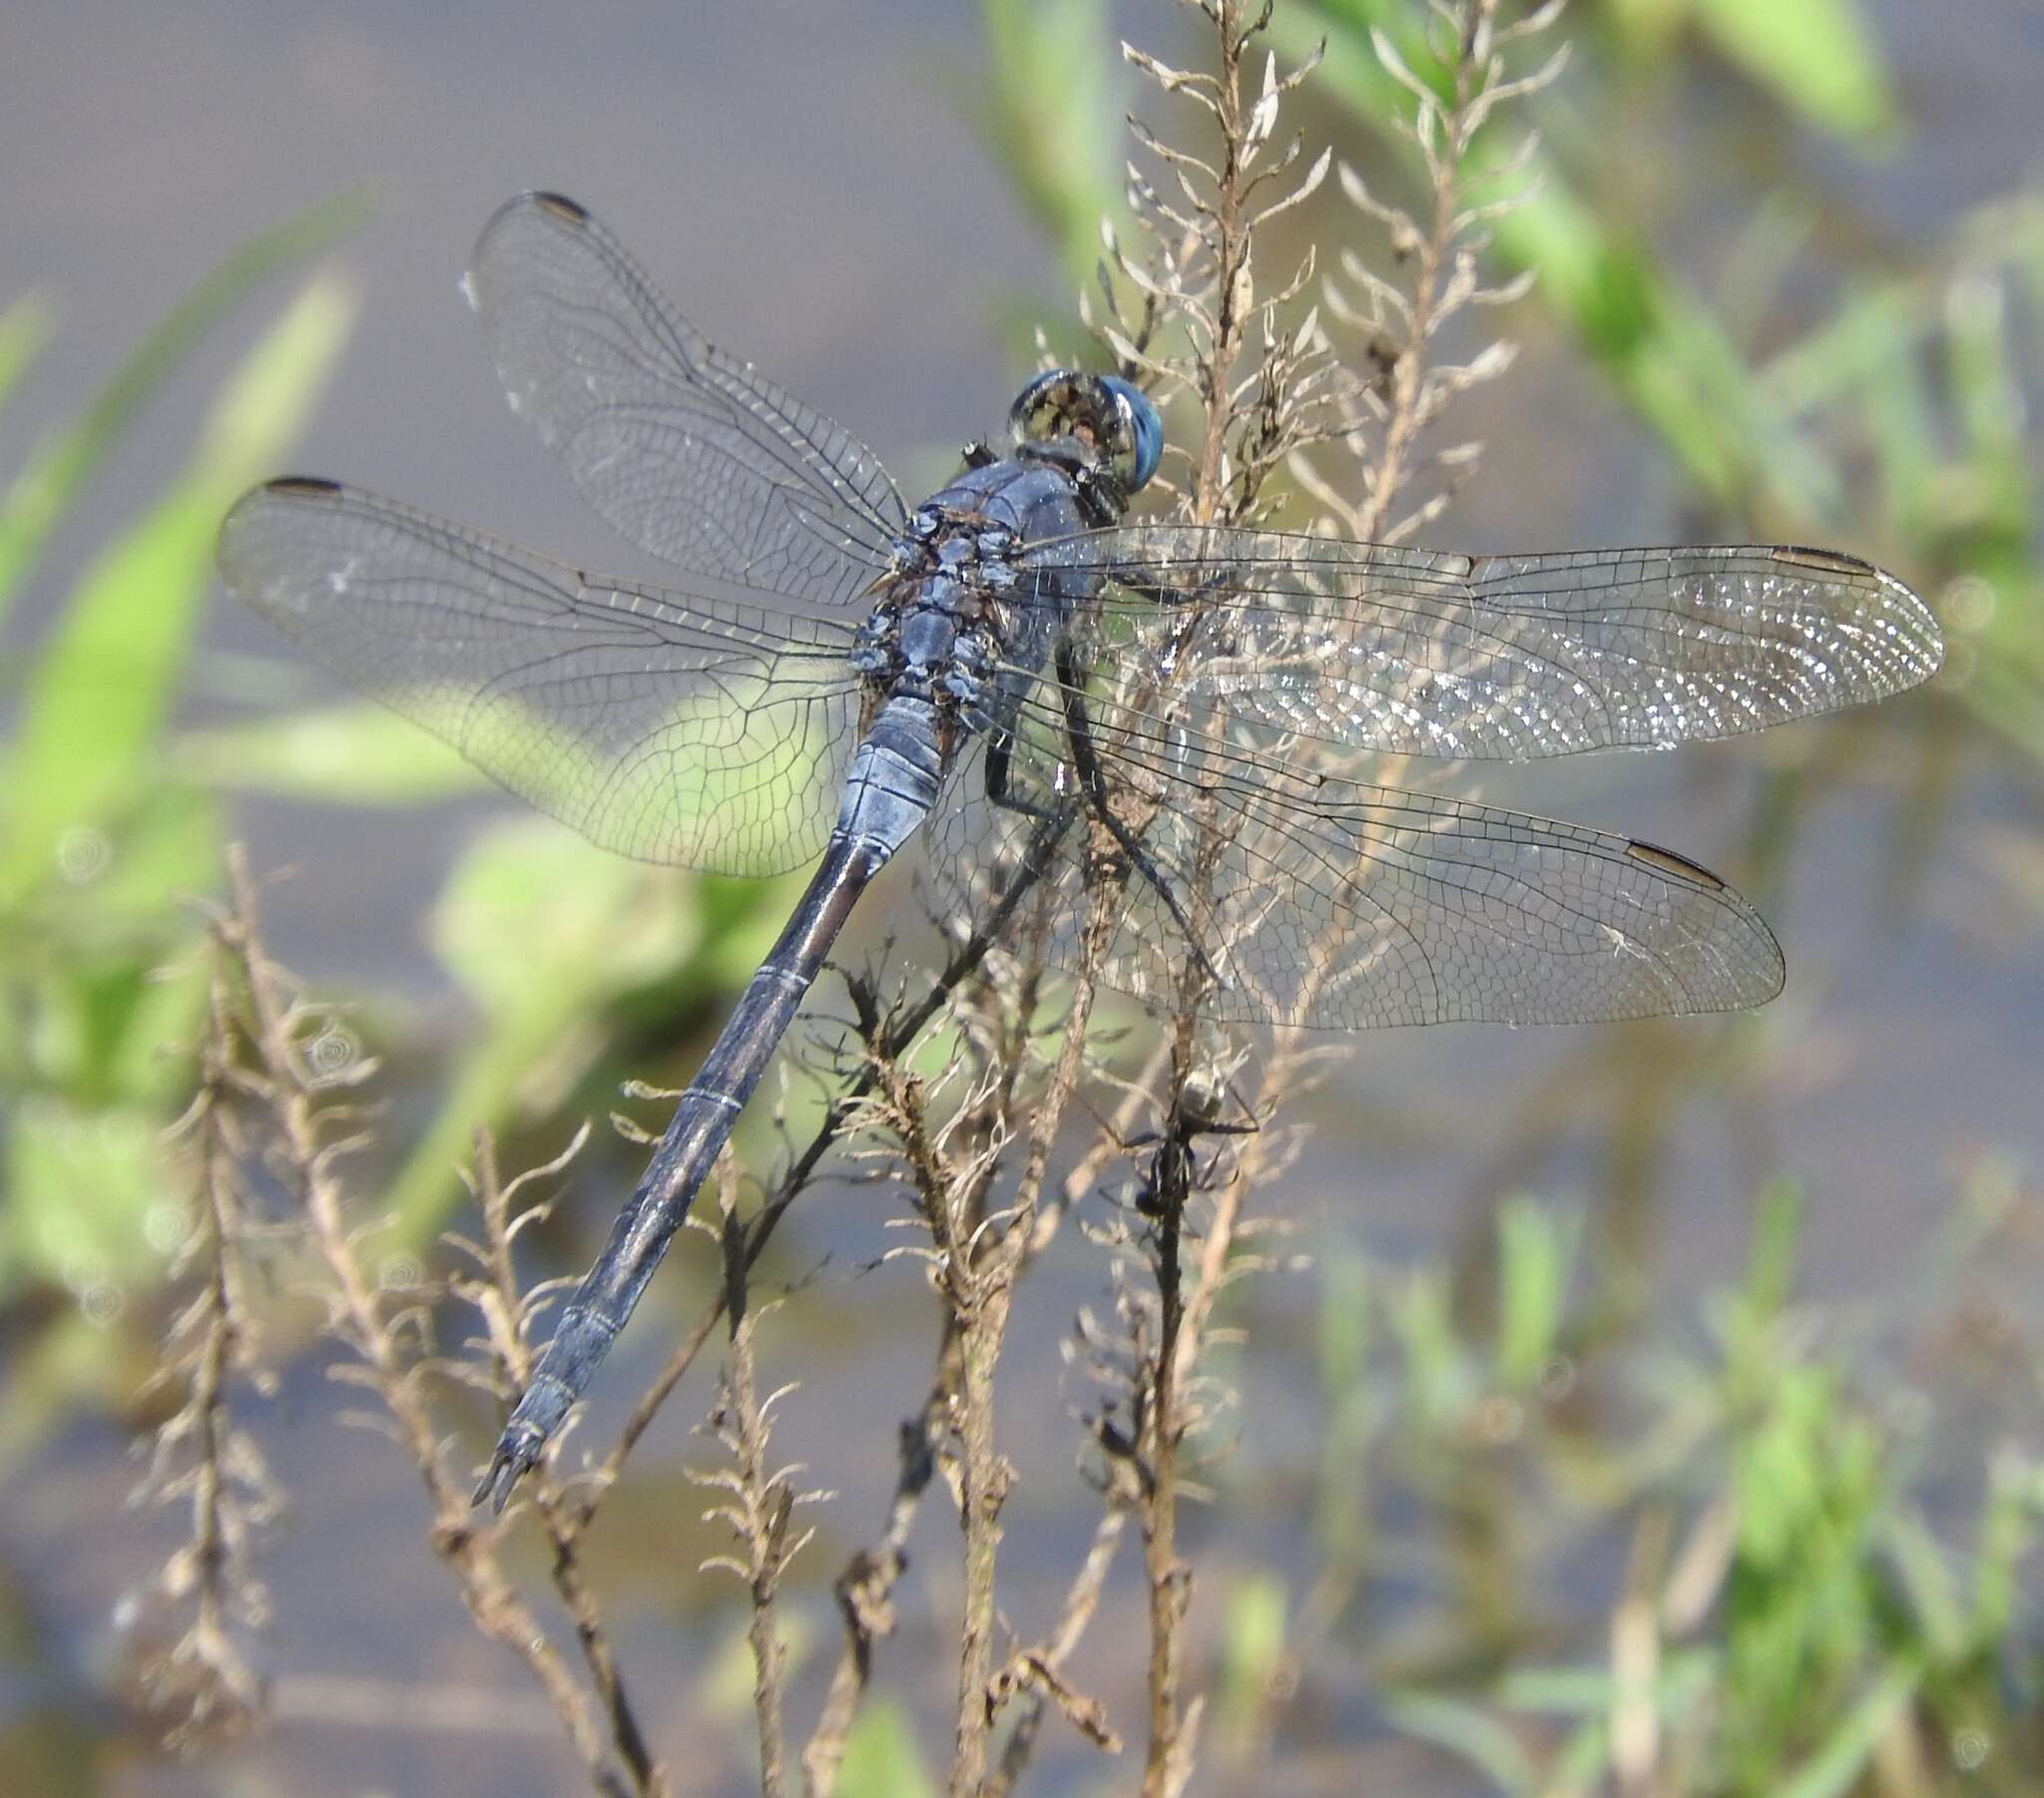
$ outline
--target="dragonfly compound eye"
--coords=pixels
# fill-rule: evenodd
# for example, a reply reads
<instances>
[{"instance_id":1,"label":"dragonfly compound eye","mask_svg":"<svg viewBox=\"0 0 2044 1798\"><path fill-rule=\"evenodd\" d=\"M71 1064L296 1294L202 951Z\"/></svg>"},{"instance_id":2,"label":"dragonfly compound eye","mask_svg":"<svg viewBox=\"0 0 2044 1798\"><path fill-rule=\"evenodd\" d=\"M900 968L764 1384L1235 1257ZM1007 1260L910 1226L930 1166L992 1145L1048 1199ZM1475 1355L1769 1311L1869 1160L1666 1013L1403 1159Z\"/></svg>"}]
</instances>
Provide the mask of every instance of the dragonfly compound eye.
<instances>
[{"instance_id":1,"label":"dragonfly compound eye","mask_svg":"<svg viewBox=\"0 0 2044 1798\"><path fill-rule=\"evenodd\" d=\"M1121 378L1060 369L1040 374L1024 388L1011 409L1010 428L1018 445L1066 442L1080 446L1095 467L1113 475L1125 493L1133 493L1147 483L1156 470L1163 445L1162 424L1153 404L1140 388Z\"/></svg>"},{"instance_id":2,"label":"dragonfly compound eye","mask_svg":"<svg viewBox=\"0 0 2044 1798\"><path fill-rule=\"evenodd\" d=\"M1122 475L1126 492L1133 493L1147 484L1157 470L1163 447L1163 426L1155 405L1139 387L1121 377L1110 376L1101 378L1101 383L1120 404L1124 417L1128 443L1132 454L1132 465L1125 470L1118 464L1116 472Z\"/></svg>"}]
</instances>

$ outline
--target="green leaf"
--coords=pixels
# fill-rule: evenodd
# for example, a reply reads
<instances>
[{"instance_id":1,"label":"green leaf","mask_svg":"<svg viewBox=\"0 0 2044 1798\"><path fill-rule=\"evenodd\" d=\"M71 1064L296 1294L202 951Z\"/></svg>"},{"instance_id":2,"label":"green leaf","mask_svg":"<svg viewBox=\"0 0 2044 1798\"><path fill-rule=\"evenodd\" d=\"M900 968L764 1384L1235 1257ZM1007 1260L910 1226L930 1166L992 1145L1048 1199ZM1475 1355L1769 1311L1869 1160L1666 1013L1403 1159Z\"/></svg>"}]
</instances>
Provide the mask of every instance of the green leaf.
<instances>
[{"instance_id":1,"label":"green leaf","mask_svg":"<svg viewBox=\"0 0 2044 1798\"><path fill-rule=\"evenodd\" d=\"M353 314L350 292L333 280L314 279L234 373L213 408L202 442L172 490L92 564L37 664L6 778L10 809L0 850L0 905L12 905L52 875L63 835L75 829L106 829L158 773L157 738L184 673L204 598L211 589L214 541L220 518L238 492L270 468L298 427L330 370Z\"/></svg>"},{"instance_id":2,"label":"green leaf","mask_svg":"<svg viewBox=\"0 0 2044 1798\"><path fill-rule=\"evenodd\" d=\"M1223 1643L1223 1667L1220 1691L1221 1731L1240 1751L1248 1751L1262 1733L1274 1686L1284 1656L1286 1643L1287 1590L1282 1577L1273 1573L1252 1573L1240 1577L1229 1593Z\"/></svg>"},{"instance_id":3,"label":"green leaf","mask_svg":"<svg viewBox=\"0 0 2044 1798\"><path fill-rule=\"evenodd\" d=\"M83 486L143 408L182 365L204 335L262 281L298 263L360 225L367 213L366 196L353 192L322 203L243 244L192 288L141 342L77 420L40 443L0 501L0 614ZM34 330L32 321L15 329Z\"/></svg>"},{"instance_id":4,"label":"green leaf","mask_svg":"<svg viewBox=\"0 0 2044 1798\"><path fill-rule=\"evenodd\" d=\"M1541 1788L1537 1770L1509 1728L1477 1705L1457 1699L1413 1693L1388 1693L1383 1700L1384 1714L1394 1728L1450 1751L1482 1771L1505 1794L1531 1794Z\"/></svg>"},{"instance_id":5,"label":"green leaf","mask_svg":"<svg viewBox=\"0 0 2044 1798\"><path fill-rule=\"evenodd\" d=\"M2044 1521L2044 1463L2028 1460L2011 1450L1998 1455L1991 1469L1990 1488L1979 1528L1979 1547L1974 1570L1970 1622L1975 1642L1996 1642L2015 1629L2031 1588L2024 1574L2028 1558L2034 1553Z\"/></svg>"},{"instance_id":6,"label":"green leaf","mask_svg":"<svg viewBox=\"0 0 2044 1798\"><path fill-rule=\"evenodd\" d=\"M202 784L332 804L395 807L428 804L490 788L488 780L448 744L378 704L353 703L284 714L227 728L183 733L171 744L170 765L180 777Z\"/></svg>"},{"instance_id":7,"label":"green leaf","mask_svg":"<svg viewBox=\"0 0 2044 1798\"><path fill-rule=\"evenodd\" d=\"M1367 1262L1359 1255L1345 1254L1323 1264L1323 1293L1319 1307L1318 1358L1322 1390L1338 1399L1366 1378L1371 1339L1370 1280Z\"/></svg>"},{"instance_id":8,"label":"green leaf","mask_svg":"<svg viewBox=\"0 0 2044 1798\"><path fill-rule=\"evenodd\" d=\"M1468 157L1470 199L1524 198L1493 222L1496 254L1510 267L1535 271L1537 297L1569 323L1630 405L1650 424L1689 474L1719 505L1736 505L1763 488L1808 518L1835 512L1841 495L1837 476L1749 369L1738 347L1706 302L1666 269L1647 247L1607 225L1552 157L1537 153L1503 189L1496 182L1520 147L1516 133L1480 135ZM1278 19L1274 32L1293 56L1311 50L1319 23L1329 26L1320 86L1418 175L1416 153L1392 126L1411 112L1413 100L1385 74L1368 40L1367 27L1380 28L1421 79L1442 80L1414 12L1363 0Z\"/></svg>"},{"instance_id":9,"label":"green leaf","mask_svg":"<svg viewBox=\"0 0 2044 1798\"><path fill-rule=\"evenodd\" d=\"M1793 1777L1774 1786L1775 1798L1841 1798L1854 1788L1881 1741L1903 1713L1921 1682L1921 1669L1908 1662L1897 1662L1851 1707Z\"/></svg>"},{"instance_id":10,"label":"green leaf","mask_svg":"<svg viewBox=\"0 0 2044 1798\"><path fill-rule=\"evenodd\" d=\"M194 1041L208 984L204 960L195 953L203 925L190 903L217 884L222 845L217 810L210 800L181 788L151 794L115 838L83 832L59 845L61 880L15 916L0 943L0 969L9 984L10 1003L0 1010L0 1076L22 1090L52 1089L76 1104L175 1104L189 1091L189 1069L166 1049Z\"/></svg>"},{"instance_id":11,"label":"green leaf","mask_svg":"<svg viewBox=\"0 0 2044 1798\"><path fill-rule=\"evenodd\" d=\"M1913 1512L1897 1511L1884 1520L1882 1539L1898 1582L1909 1601L1912 1633L1920 1638L1929 1655L1949 1662L1964 1651L1969 1623L1956 1590L1948 1549Z\"/></svg>"},{"instance_id":12,"label":"green leaf","mask_svg":"<svg viewBox=\"0 0 2044 1798\"><path fill-rule=\"evenodd\" d=\"M846 1741L836 1789L842 1798L936 1798L937 1787L925 1769L907 1717L894 1700L869 1698L861 1708Z\"/></svg>"},{"instance_id":13,"label":"green leaf","mask_svg":"<svg viewBox=\"0 0 2044 1798\"><path fill-rule=\"evenodd\" d=\"M650 872L642 865L597 849L553 821L513 814L482 829L465 852L436 902L430 925L433 947L489 1019L496 1024L535 1007L536 996L572 991L578 1007L669 970L701 948L704 928L691 881Z\"/></svg>"},{"instance_id":14,"label":"green leaf","mask_svg":"<svg viewBox=\"0 0 2044 1798\"><path fill-rule=\"evenodd\" d=\"M1806 1196L1798 1181L1784 1177L1770 1181L1761 1192L1743 1294L1744 1304L1753 1320L1767 1322L1777 1319L1791 1297L1797 1270L1802 1226L1807 1211Z\"/></svg>"},{"instance_id":15,"label":"green leaf","mask_svg":"<svg viewBox=\"0 0 2044 1798\"><path fill-rule=\"evenodd\" d=\"M1447 1279L1440 1268L1420 1267L1413 1269L1391 1305L1391 1321L1405 1354L1406 1404L1416 1421L1437 1428L1451 1421L1473 1394L1470 1371L1453 1318Z\"/></svg>"},{"instance_id":16,"label":"green leaf","mask_svg":"<svg viewBox=\"0 0 2044 1798\"><path fill-rule=\"evenodd\" d=\"M409 1242L421 1239L458 1193L453 1170L469 1159L475 1124L504 1121L535 1096L552 1097L575 1082L602 1046L601 1019L626 995L669 986L691 972L707 987L716 982L712 950L733 934L745 936L742 977L750 974L786 904L787 883L745 882L749 913L715 916L705 904L706 883L679 871L647 867L599 850L551 820L513 816L484 830L458 864L436 904L430 927L433 945L484 1014L485 1031L462 1059L436 1118L391 1187L388 1202Z\"/></svg>"},{"instance_id":17,"label":"green leaf","mask_svg":"<svg viewBox=\"0 0 2044 1798\"><path fill-rule=\"evenodd\" d=\"M687 883L653 878L637 864L597 851L557 823L518 816L492 825L476 838L448 880L429 922L434 947L484 1014L485 1029L461 1059L435 1119L393 1182L386 1200L405 1242L422 1240L458 1193L454 1170L470 1158L475 1126L503 1122L534 1083L572 1081L598 1047L593 1023L621 989L684 963L701 946L701 915ZM660 902L649 904L647 888L661 887Z\"/></svg>"},{"instance_id":18,"label":"green leaf","mask_svg":"<svg viewBox=\"0 0 2044 1798\"><path fill-rule=\"evenodd\" d=\"M98 1290L119 1294L141 1278L153 1282L163 1264L163 1253L150 1243L142 1222L166 1189L158 1113L134 1107L81 1107L47 1092L14 1105L5 1151L9 1202L0 1216L0 1293L10 1297L31 1280L66 1286L84 1296Z\"/></svg>"},{"instance_id":19,"label":"green leaf","mask_svg":"<svg viewBox=\"0 0 2044 1798\"><path fill-rule=\"evenodd\" d=\"M1061 248L1069 276L1089 284L1100 253L1100 222L1124 215L1118 72L1109 17L1093 0L981 0L988 45L985 100L966 114L994 160L1006 169L1026 205Z\"/></svg>"},{"instance_id":20,"label":"green leaf","mask_svg":"<svg viewBox=\"0 0 2044 1798\"><path fill-rule=\"evenodd\" d=\"M53 1315L40 1330L9 1346L8 1378L0 1388L0 1459L13 1464L30 1455L49 1435L75 1424L82 1407L126 1401L162 1372L153 1335L117 1326L129 1309L120 1290L97 1286L79 1295L77 1303ZM7 1753L7 1762L20 1778L19 1761Z\"/></svg>"},{"instance_id":21,"label":"green leaf","mask_svg":"<svg viewBox=\"0 0 2044 1798\"><path fill-rule=\"evenodd\" d=\"M1536 272L1539 297L1573 325L1581 341L1687 471L1719 503L1733 506L1764 485L1806 518L1835 512L1841 500L1836 474L1800 437L1773 396L1761 384L1705 301L1663 267L1647 247L1615 232L1575 196L1558 170L1544 167L1528 173L1540 185L1524 206L1497 221L1497 243L1507 262Z\"/></svg>"},{"instance_id":22,"label":"green leaf","mask_svg":"<svg viewBox=\"0 0 2044 1798\"><path fill-rule=\"evenodd\" d=\"M1522 1196L1507 1201L1498 1211L1499 1267L1497 1374L1508 1387L1524 1393L1537 1385L1555 1352L1574 1257L1575 1232L1534 1201Z\"/></svg>"},{"instance_id":23,"label":"green leaf","mask_svg":"<svg viewBox=\"0 0 2044 1798\"><path fill-rule=\"evenodd\" d=\"M43 295L32 293L19 297L0 316L0 410L4 408L16 385L36 363L47 344L54 325L54 310Z\"/></svg>"},{"instance_id":24,"label":"green leaf","mask_svg":"<svg viewBox=\"0 0 2044 1798\"><path fill-rule=\"evenodd\" d=\"M1894 86L1857 0L1694 0L1698 25L1722 53L1793 111L1839 135L1864 140L1888 135L1898 123Z\"/></svg>"}]
</instances>

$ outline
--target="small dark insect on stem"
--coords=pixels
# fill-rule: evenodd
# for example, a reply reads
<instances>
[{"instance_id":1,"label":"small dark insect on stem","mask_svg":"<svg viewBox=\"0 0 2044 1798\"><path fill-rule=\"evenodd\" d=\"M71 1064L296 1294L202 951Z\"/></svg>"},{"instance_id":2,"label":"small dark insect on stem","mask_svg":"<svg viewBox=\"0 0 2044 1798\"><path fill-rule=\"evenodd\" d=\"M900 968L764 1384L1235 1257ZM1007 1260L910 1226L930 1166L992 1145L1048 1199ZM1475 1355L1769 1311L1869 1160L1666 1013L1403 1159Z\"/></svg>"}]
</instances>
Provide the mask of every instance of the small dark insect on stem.
<instances>
[{"instance_id":1,"label":"small dark insect on stem","mask_svg":"<svg viewBox=\"0 0 2044 1798\"><path fill-rule=\"evenodd\" d=\"M1159 1300L1158 1336L1146 1431L1136 1448L1145 1467L1144 1498L1145 1551L1150 1592L1152 1647L1149 1669L1150 1724L1144 1791L1171 1791L1179 1762L1184 1618L1191 1578L1177 1552L1178 1459L1188 1425L1181 1396L1186 1316L1182 1254L1186 1209L1201 1180L1196 1143L1202 1135L1248 1135L1259 1127L1254 1120L1233 1124L1218 1120L1220 1088L1212 1083L1184 1074L1176 1079L1173 1109L1135 1202L1139 1212L1152 1220L1150 1254Z\"/></svg>"}]
</instances>

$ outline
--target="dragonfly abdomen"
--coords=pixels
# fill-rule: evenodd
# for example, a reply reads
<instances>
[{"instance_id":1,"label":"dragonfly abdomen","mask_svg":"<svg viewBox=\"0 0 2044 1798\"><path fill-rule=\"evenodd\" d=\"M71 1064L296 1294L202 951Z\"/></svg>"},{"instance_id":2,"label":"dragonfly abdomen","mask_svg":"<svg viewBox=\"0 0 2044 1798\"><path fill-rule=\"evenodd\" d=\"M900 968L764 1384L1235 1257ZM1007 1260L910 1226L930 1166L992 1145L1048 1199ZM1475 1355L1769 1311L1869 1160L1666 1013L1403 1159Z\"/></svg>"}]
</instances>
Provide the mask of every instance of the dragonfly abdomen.
<instances>
[{"instance_id":1,"label":"dragonfly abdomen","mask_svg":"<svg viewBox=\"0 0 2044 1798\"><path fill-rule=\"evenodd\" d=\"M883 860L895 853L926 817L936 802L948 759L946 746L953 734L934 699L919 693L898 691L885 700L854 752L833 834L833 847L838 838L865 846Z\"/></svg>"},{"instance_id":2,"label":"dragonfly abdomen","mask_svg":"<svg viewBox=\"0 0 2044 1798\"><path fill-rule=\"evenodd\" d=\"M893 850L875 836L835 831L802 900L747 988L692 1085L686 1090L642 1179L613 1225L605 1249L562 1312L558 1325L502 1435L475 1497L500 1509L520 1475L533 1465L609 1351L766 1068L853 906ZM865 821L911 831L930 802L912 809L924 778L917 758L876 740L877 730L862 743L853 776L855 787L870 794Z\"/></svg>"}]
</instances>

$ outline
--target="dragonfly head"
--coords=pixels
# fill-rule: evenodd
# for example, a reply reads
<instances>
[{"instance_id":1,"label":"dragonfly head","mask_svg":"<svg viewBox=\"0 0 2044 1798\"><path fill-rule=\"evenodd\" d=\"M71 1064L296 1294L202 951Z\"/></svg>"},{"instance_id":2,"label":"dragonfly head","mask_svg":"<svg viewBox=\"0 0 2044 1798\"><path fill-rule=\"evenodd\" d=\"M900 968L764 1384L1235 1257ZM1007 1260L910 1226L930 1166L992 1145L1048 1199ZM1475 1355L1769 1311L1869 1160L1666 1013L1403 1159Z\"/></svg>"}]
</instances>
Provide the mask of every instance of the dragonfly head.
<instances>
[{"instance_id":1,"label":"dragonfly head","mask_svg":"<svg viewBox=\"0 0 2044 1798\"><path fill-rule=\"evenodd\" d=\"M1020 392L1010 412L1010 429L1018 448L1056 444L1078 446L1094 469L1111 476L1125 498L1143 487L1156 471L1163 447L1163 427L1155 406L1139 387L1122 377L1059 369L1038 375Z\"/></svg>"}]
</instances>

